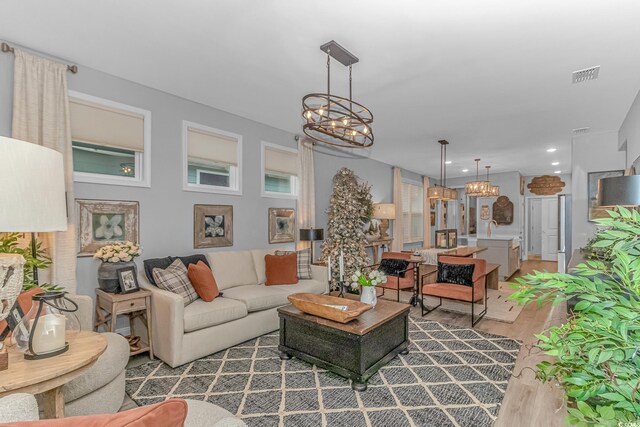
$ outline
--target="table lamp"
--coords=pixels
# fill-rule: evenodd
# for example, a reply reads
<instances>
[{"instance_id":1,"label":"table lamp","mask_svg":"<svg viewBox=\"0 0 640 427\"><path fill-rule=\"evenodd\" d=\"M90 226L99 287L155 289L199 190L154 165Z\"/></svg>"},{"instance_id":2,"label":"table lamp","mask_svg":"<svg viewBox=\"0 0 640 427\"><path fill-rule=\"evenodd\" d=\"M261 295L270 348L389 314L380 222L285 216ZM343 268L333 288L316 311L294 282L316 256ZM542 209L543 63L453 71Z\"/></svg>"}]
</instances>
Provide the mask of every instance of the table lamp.
<instances>
[{"instance_id":1,"label":"table lamp","mask_svg":"<svg viewBox=\"0 0 640 427\"><path fill-rule=\"evenodd\" d=\"M374 212L373 213L373 218L381 220L380 227L380 239L387 239L390 237L387 233L389 226L389 220L396 218L395 204L389 203L377 203L373 205Z\"/></svg>"},{"instance_id":2,"label":"table lamp","mask_svg":"<svg viewBox=\"0 0 640 427\"><path fill-rule=\"evenodd\" d=\"M300 241L311 241L311 262L314 263L314 241L319 241L324 240L323 229L319 228L310 228L301 228L299 236Z\"/></svg>"},{"instance_id":3,"label":"table lamp","mask_svg":"<svg viewBox=\"0 0 640 427\"><path fill-rule=\"evenodd\" d=\"M63 160L62 154L54 150L35 144L11 138L0 136L0 158L2 162L0 169L0 232L32 232L32 248L35 253L35 232L63 231L67 229L67 216ZM15 280L15 277L22 277L24 259L21 255L13 254L2 255L3 261L0 265L0 305L0 319L5 318L23 287L23 280ZM37 271L34 271L34 279L37 280Z\"/></svg>"}]
</instances>

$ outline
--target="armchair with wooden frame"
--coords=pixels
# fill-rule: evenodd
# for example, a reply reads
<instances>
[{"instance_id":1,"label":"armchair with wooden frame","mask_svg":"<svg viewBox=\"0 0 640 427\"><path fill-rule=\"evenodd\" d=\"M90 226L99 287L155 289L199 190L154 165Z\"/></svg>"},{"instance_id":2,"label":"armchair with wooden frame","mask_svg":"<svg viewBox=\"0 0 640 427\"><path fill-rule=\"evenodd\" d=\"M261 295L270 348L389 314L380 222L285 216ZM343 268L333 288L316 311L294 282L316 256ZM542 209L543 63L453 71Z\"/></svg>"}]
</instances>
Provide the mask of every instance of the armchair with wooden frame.
<instances>
[{"instance_id":1,"label":"armchair with wooden frame","mask_svg":"<svg viewBox=\"0 0 640 427\"><path fill-rule=\"evenodd\" d=\"M400 302L400 290L405 289L413 289L415 281L414 276L414 265L408 264L407 268L401 270L397 270L392 274L387 274L387 282L376 286L383 289L381 296L384 296L385 289L391 289L397 291L397 301ZM392 259L407 260L411 259L412 253L396 252L383 252L381 259ZM369 269L379 269L380 264L374 264L367 267Z\"/></svg>"},{"instance_id":2,"label":"armchair with wooden frame","mask_svg":"<svg viewBox=\"0 0 640 427\"><path fill-rule=\"evenodd\" d=\"M484 259L441 256L438 262L449 264L471 264L475 265L472 276L473 286L463 285L448 283L429 283L422 284L421 295L422 293L422 316L432 311L441 306L443 298L453 300L471 303L471 326L474 326L483 318L487 311L486 261ZM430 296L439 298L439 304L431 309L426 307L425 300L426 296ZM483 300L484 310L478 314L478 318L474 320L476 305Z\"/></svg>"}]
</instances>

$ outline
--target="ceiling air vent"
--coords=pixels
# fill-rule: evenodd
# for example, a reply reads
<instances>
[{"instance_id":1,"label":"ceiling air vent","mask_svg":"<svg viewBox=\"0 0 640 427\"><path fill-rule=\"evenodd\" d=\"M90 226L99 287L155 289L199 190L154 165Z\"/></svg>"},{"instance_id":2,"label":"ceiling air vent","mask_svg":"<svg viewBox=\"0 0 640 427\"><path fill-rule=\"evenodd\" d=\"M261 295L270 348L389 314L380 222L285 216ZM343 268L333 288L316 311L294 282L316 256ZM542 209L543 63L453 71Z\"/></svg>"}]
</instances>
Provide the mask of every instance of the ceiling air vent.
<instances>
[{"instance_id":1,"label":"ceiling air vent","mask_svg":"<svg viewBox=\"0 0 640 427\"><path fill-rule=\"evenodd\" d=\"M579 128L573 129L573 134L577 135L582 134L588 133L590 131L590 127L583 127Z\"/></svg>"},{"instance_id":2,"label":"ceiling air vent","mask_svg":"<svg viewBox=\"0 0 640 427\"><path fill-rule=\"evenodd\" d=\"M595 66L590 68L574 71L572 74L572 83L574 84L598 78L600 66Z\"/></svg>"}]
</instances>

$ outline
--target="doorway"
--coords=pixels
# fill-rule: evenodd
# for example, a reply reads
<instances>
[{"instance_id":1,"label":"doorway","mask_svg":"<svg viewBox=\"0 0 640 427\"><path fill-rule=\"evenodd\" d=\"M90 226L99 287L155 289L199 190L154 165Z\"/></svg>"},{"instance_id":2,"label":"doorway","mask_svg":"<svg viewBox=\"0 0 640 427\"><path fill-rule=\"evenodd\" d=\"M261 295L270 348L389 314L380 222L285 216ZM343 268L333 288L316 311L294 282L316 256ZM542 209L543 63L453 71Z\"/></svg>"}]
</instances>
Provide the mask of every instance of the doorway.
<instances>
[{"instance_id":1,"label":"doorway","mask_svg":"<svg viewBox=\"0 0 640 427\"><path fill-rule=\"evenodd\" d=\"M527 197L526 201L527 207L526 229L527 255L537 258L543 261L556 261L558 249L558 200L556 196L545 196L541 197Z\"/></svg>"}]
</instances>

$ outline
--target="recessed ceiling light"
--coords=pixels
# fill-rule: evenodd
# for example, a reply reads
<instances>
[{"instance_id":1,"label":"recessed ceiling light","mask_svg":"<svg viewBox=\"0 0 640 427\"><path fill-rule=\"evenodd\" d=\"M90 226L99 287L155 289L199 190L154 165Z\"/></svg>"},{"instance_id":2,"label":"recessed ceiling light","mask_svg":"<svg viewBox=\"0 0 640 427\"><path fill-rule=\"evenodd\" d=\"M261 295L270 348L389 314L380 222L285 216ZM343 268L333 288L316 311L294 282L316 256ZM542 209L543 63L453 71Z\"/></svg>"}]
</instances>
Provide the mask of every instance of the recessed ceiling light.
<instances>
[{"instance_id":1,"label":"recessed ceiling light","mask_svg":"<svg viewBox=\"0 0 640 427\"><path fill-rule=\"evenodd\" d=\"M559 162L557 161L551 163L552 166L556 166L559 165Z\"/></svg>"},{"instance_id":2,"label":"recessed ceiling light","mask_svg":"<svg viewBox=\"0 0 640 427\"><path fill-rule=\"evenodd\" d=\"M452 161L449 160L444 163L448 165L453 163L452 162Z\"/></svg>"},{"instance_id":3,"label":"recessed ceiling light","mask_svg":"<svg viewBox=\"0 0 640 427\"><path fill-rule=\"evenodd\" d=\"M554 171L555 174L559 174L562 172L559 170Z\"/></svg>"},{"instance_id":4,"label":"recessed ceiling light","mask_svg":"<svg viewBox=\"0 0 640 427\"><path fill-rule=\"evenodd\" d=\"M550 153L554 152L558 149L556 148L548 148L546 151Z\"/></svg>"},{"instance_id":5,"label":"recessed ceiling light","mask_svg":"<svg viewBox=\"0 0 640 427\"><path fill-rule=\"evenodd\" d=\"M462 172L465 173L469 171L469 169L463 169Z\"/></svg>"}]
</instances>

